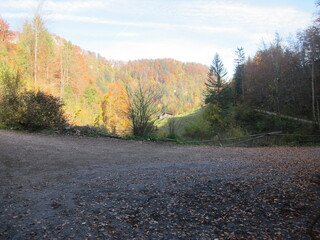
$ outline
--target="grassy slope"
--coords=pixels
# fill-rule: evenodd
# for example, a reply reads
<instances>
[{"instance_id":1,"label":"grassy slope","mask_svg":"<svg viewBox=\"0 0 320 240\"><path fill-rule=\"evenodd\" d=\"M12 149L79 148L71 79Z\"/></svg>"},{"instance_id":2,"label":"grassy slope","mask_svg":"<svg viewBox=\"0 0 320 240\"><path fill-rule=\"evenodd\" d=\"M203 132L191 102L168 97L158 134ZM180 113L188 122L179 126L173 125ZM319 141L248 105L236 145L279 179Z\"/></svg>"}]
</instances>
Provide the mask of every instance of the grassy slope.
<instances>
[{"instance_id":1,"label":"grassy slope","mask_svg":"<svg viewBox=\"0 0 320 240\"><path fill-rule=\"evenodd\" d=\"M191 122L197 121L198 120L202 118L202 114L207 106L202 106L204 107L198 107L196 108L179 115L173 116L175 117L165 119L157 120L156 119L155 124L158 128L158 135L163 136L168 134L169 132L169 120L174 118L175 122L176 133L180 136L182 136L186 127Z\"/></svg>"}]
</instances>

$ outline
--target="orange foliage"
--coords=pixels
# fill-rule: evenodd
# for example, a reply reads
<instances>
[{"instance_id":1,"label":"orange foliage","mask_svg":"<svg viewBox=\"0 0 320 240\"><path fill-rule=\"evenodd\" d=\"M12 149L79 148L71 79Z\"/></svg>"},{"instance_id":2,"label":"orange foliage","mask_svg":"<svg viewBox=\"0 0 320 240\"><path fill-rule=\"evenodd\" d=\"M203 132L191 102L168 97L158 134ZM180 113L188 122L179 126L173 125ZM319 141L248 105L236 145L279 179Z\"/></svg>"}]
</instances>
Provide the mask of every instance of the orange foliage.
<instances>
[{"instance_id":1,"label":"orange foliage","mask_svg":"<svg viewBox=\"0 0 320 240\"><path fill-rule=\"evenodd\" d=\"M75 78L73 82L73 89L75 89L78 94L81 93L83 93L85 88L92 82L92 79L89 73L89 68L87 63L86 62L86 57L79 49L75 48L74 47L74 51L76 51L76 65Z\"/></svg>"},{"instance_id":2,"label":"orange foliage","mask_svg":"<svg viewBox=\"0 0 320 240\"><path fill-rule=\"evenodd\" d=\"M9 25L4 19L0 18L0 42L3 42L8 43L13 40L15 35L13 31L9 30Z\"/></svg>"},{"instance_id":3,"label":"orange foliage","mask_svg":"<svg viewBox=\"0 0 320 240\"><path fill-rule=\"evenodd\" d=\"M15 34L13 31L9 30L9 25L5 20L0 17L0 60L12 66L16 67L17 65L15 60L17 56L16 55L16 46L12 42L15 36Z\"/></svg>"}]
</instances>

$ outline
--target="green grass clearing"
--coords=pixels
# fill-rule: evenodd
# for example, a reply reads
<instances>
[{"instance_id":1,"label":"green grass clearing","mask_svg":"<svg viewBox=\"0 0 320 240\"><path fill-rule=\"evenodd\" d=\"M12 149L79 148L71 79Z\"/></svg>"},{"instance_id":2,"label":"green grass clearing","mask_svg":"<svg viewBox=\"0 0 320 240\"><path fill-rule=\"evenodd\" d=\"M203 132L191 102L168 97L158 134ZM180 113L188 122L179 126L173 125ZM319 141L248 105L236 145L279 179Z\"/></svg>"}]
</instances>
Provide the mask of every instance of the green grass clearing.
<instances>
[{"instance_id":1,"label":"green grass clearing","mask_svg":"<svg viewBox=\"0 0 320 240\"><path fill-rule=\"evenodd\" d=\"M169 121L170 121L174 120L175 129L175 133L180 136L181 136L185 133L185 129L191 122L195 122L201 119L203 113L207 106L201 106L203 107L198 107L196 108L183 113L170 118L163 119L159 119L155 121L155 125L158 129L158 135L161 136L167 136L169 133Z\"/></svg>"}]
</instances>

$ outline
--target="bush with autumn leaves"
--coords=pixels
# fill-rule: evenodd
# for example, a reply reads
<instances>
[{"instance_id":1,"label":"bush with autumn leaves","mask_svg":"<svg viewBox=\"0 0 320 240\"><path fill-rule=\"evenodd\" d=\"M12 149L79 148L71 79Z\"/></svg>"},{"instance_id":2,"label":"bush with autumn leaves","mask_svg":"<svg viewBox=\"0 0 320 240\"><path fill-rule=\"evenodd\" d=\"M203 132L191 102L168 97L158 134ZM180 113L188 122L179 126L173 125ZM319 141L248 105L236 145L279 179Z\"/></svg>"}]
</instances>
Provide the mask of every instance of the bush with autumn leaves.
<instances>
[{"instance_id":1,"label":"bush with autumn leaves","mask_svg":"<svg viewBox=\"0 0 320 240\"><path fill-rule=\"evenodd\" d=\"M60 128L64 126L67 122L63 107L63 102L58 98L40 91L28 91L23 89L19 73L12 69L2 65L0 73L1 90L0 103L0 121L7 127L31 130L38 130Z\"/></svg>"}]
</instances>

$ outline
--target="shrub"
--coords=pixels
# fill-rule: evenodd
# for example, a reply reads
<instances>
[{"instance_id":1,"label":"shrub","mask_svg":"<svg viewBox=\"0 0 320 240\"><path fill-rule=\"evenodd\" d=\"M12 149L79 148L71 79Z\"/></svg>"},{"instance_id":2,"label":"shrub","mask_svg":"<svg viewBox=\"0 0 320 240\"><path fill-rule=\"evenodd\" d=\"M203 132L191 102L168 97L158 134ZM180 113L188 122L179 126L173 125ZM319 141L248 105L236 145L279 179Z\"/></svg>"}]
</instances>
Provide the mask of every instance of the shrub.
<instances>
[{"instance_id":1,"label":"shrub","mask_svg":"<svg viewBox=\"0 0 320 240\"><path fill-rule=\"evenodd\" d=\"M0 122L7 126L17 126L19 121L20 115L19 116L20 110L20 93L22 84L20 76L17 71L10 67L5 65L0 62Z\"/></svg>"},{"instance_id":2,"label":"shrub","mask_svg":"<svg viewBox=\"0 0 320 240\"><path fill-rule=\"evenodd\" d=\"M133 135L138 136L145 136L154 133L154 122L151 121L152 117L156 112L156 103L160 97L156 92L156 91L150 88L144 89L139 84L139 88L133 91L127 86L126 90L129 97L129 107L127 115L131 122Z\"/></svg>"},{"instance_id":3,"label":"shrub","mask_svg":"<svg viewBox=\"0 0 320 240\"><path fill-rule=\"evenodd\" d=\"M0 120L4 125L9 126L15 126L19 125L20 115L20 101L19 96L6 94L1 97L0 104Z\"/></svg>"},{"instance_id":4,"label":"shrub","mask_svg":"<svg viewBox=\"0 0 320 240\"><path fill-rule=\"evenodd\" d=\"M66 120L63 109L63 104L61 100L51 95L46 94L40 91L35 92L31 91L23 91L23 86L20 75L15 69L0 62L0 121L2 126L17 128L22 128L32 130L39 130L58 127L66 123Z\"/></svg>"},{"instance_id":5,"label":"shrub","mask_svg":"<svg viewBox=\"0 0 320 240\"><path fill-rule=\"evenodd\" d=\"M37 92L29 91L21 94L21 100L20 117L19 122L22 127L26 129L33 130L39 130L59 127L63 126L66 122L66 120L63 109L63 102L58 98L51 95L46 94L40 91Z\"/></svg>"},{"instance_id":6,"label":"shrub","mask_svg":"<svg viewBox=\"0 0 320 240\"><path fill-rule=\"evenodd\" d=\"M209 104L207 108L205 110L203 114L203 118L209 123L212 130L217 133L223 131L224 127L225 128L227 127L225 126L227 123L228 122L224 121L223 110L216 104Z\"/></svg>"},{"instance_id":7,"label":"shrub","mask_svg":"<svg viewBox=\"0 0 320 240\"><path fill-rule=\"evenodd\" d=\"M200 120L198 121L189 123L187 127L185 129L184 137L191 139L209 139L213 138L213 134L211 129L208 123L204 120Z\"/></svg>"}]
</instances>

